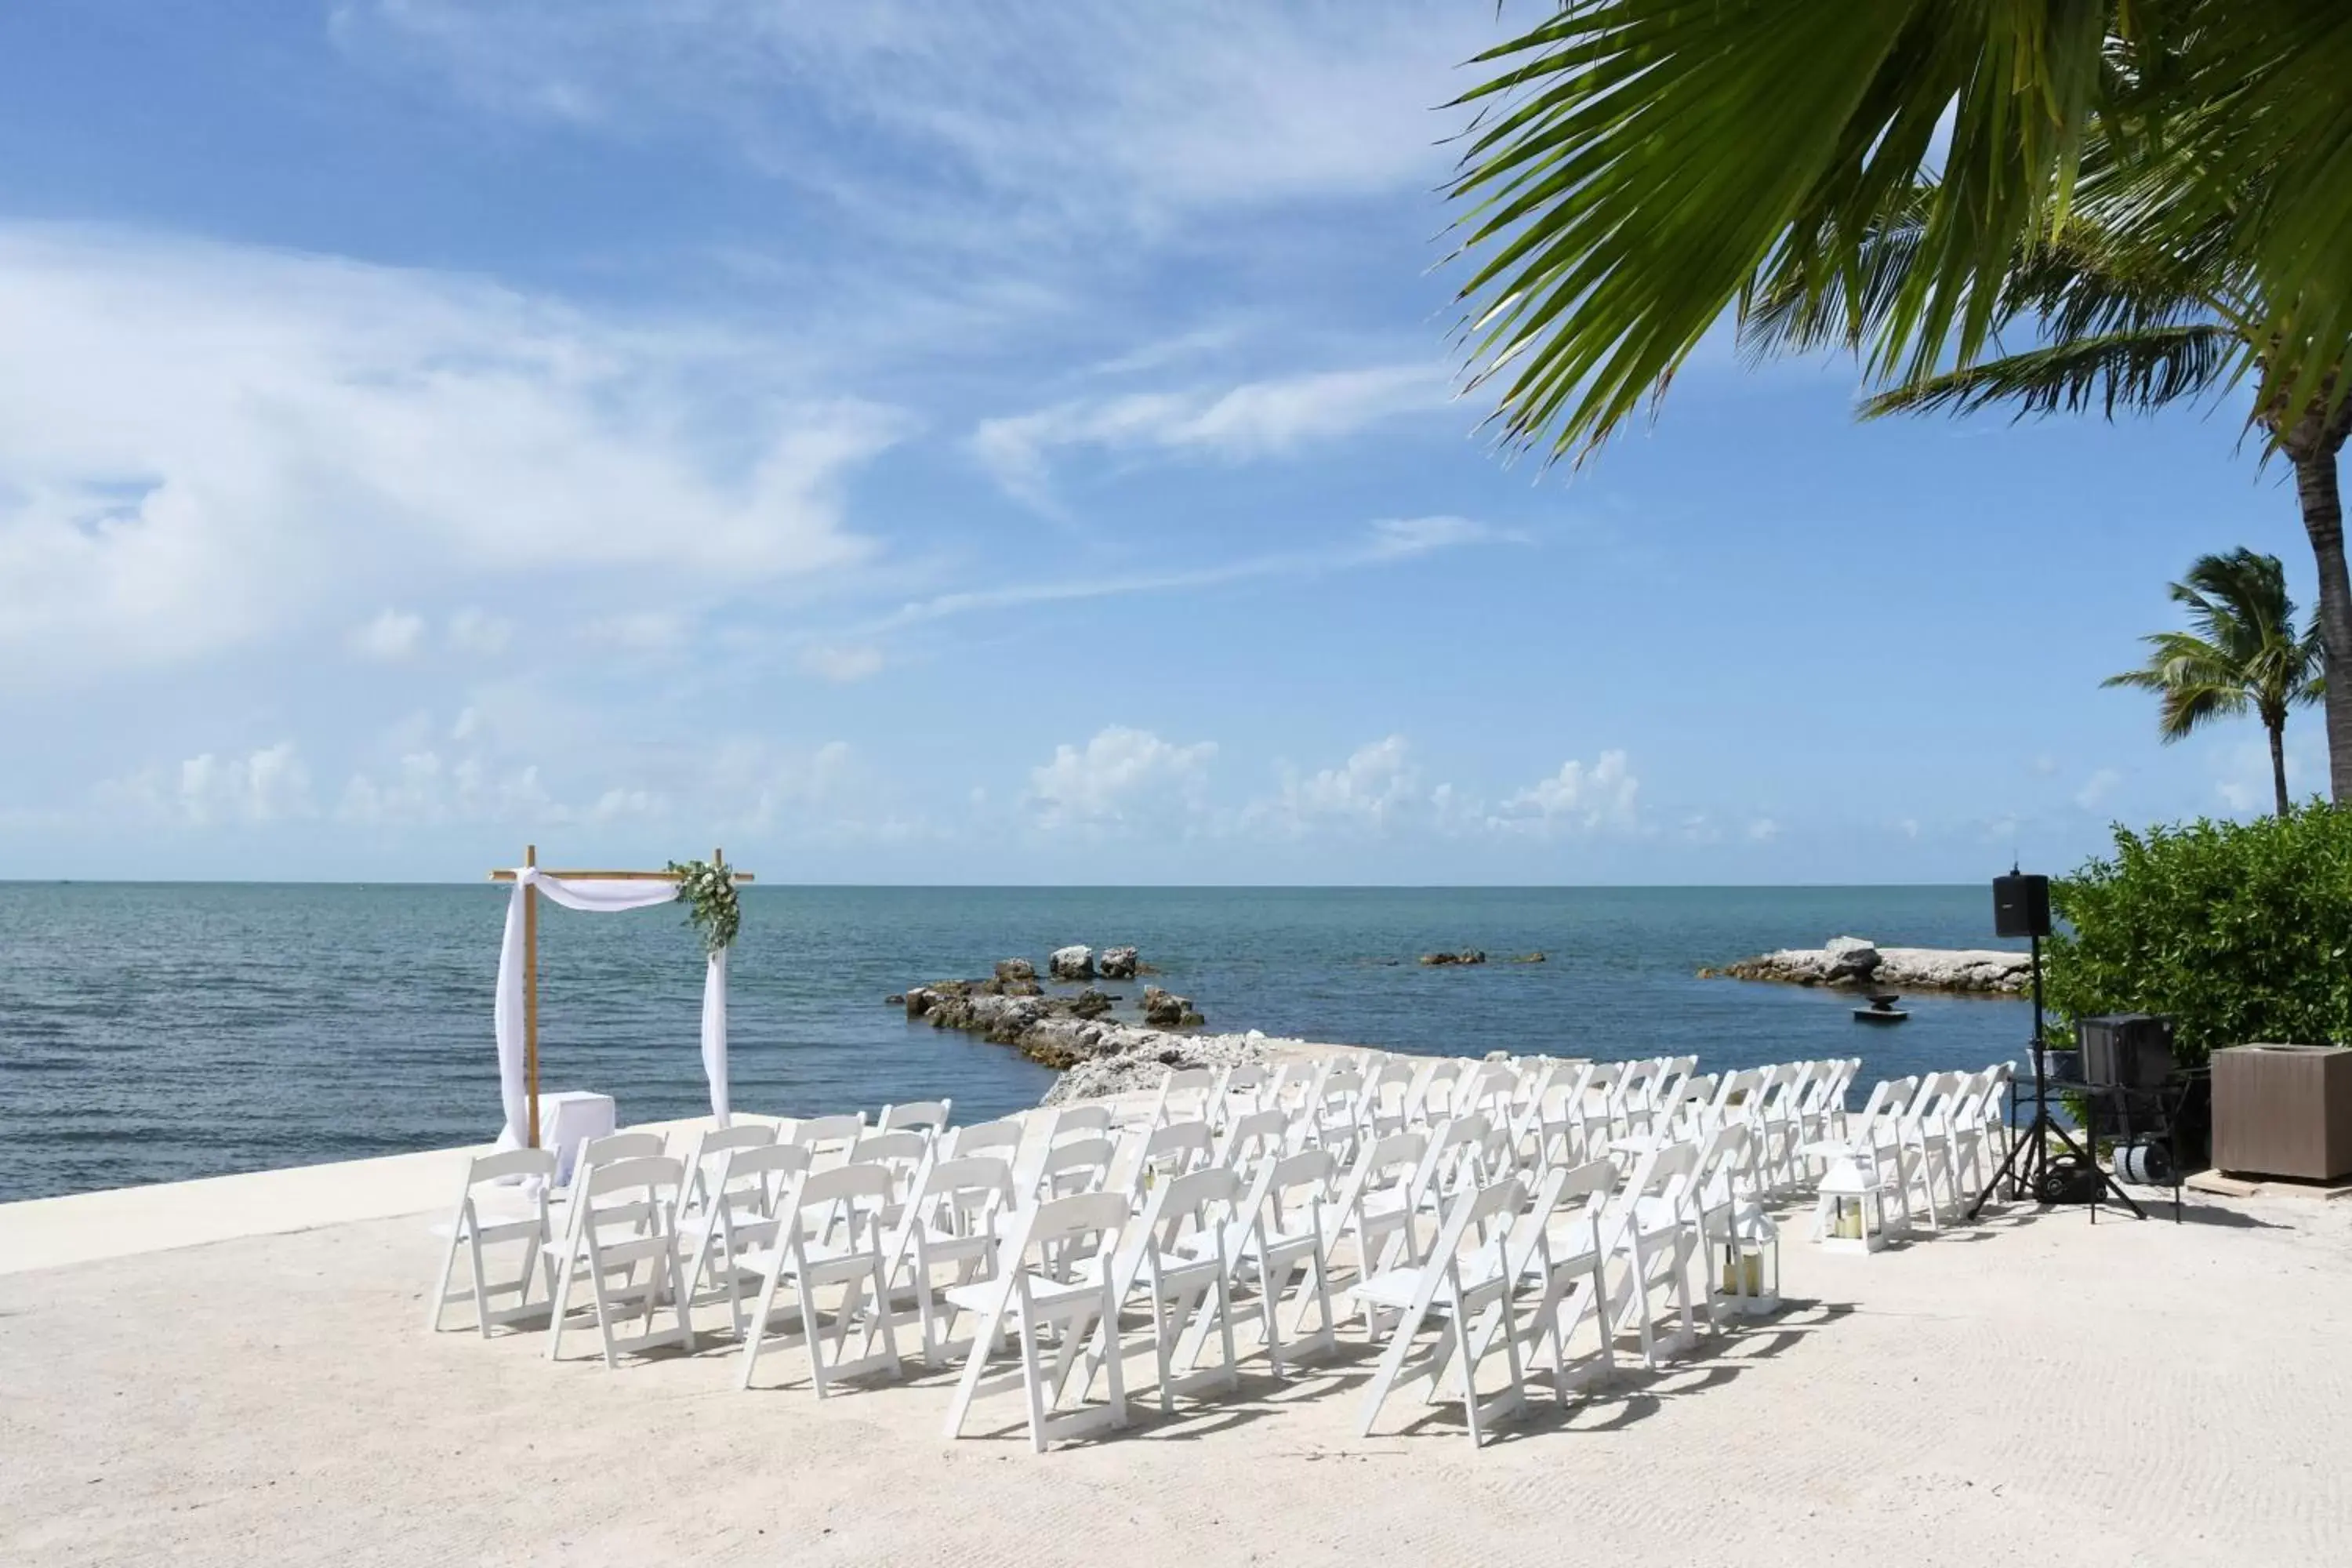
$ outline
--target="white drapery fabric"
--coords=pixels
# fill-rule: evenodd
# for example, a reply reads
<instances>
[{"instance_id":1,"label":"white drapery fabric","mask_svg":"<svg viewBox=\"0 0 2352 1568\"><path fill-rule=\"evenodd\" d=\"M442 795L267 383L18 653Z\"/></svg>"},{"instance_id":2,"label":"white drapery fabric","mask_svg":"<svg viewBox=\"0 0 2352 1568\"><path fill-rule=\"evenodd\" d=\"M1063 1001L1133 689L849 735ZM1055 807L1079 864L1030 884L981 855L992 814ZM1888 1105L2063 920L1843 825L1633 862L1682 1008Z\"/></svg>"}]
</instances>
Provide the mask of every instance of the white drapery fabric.
<instances>
[{"instance_id":1,"label":"white drapery fabric","mask_svg":"<svg viewBox=\"0 0 2352 1568\"><path fill-rule=\"evenodd\" d=\"M524 973L525 952L524 900L529 888L563 907L586 912L618 913L674 902L677 887L668 881L632 879L560 879L531 867L517 868L503 934L494 1005L494 1030L499 1058L505 1125L498 1143L500 1148L521 1147L527 1136L529 1115L525 1030ZM727 1051L726 952L722 950L708 955L701 1021L701 1051L714 1115L722 1128L730 1120Z\"/></svg>"}]
</instances>

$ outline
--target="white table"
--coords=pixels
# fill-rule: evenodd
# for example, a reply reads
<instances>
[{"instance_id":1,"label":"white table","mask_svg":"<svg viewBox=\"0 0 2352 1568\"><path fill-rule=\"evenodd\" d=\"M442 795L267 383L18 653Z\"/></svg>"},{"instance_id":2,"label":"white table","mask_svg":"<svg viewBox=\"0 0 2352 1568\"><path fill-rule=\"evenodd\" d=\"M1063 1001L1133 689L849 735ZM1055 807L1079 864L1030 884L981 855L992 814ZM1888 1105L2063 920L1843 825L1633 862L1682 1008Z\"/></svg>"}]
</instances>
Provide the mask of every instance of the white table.
<instances>
[{"instance_id":1,"label":"white table","mask_svg":"<svg viewBox=\"0 0 2352 1568\"><path fill-rule=\"evenodd\" d=\"M541 1145L555 1153L558 1163L557 1185L568 1188L579 1150L586 1141L614 1133L617 1125L616 1103L611 1096L575 1089L540 1096Z\"/></svg>"}]
</instances>

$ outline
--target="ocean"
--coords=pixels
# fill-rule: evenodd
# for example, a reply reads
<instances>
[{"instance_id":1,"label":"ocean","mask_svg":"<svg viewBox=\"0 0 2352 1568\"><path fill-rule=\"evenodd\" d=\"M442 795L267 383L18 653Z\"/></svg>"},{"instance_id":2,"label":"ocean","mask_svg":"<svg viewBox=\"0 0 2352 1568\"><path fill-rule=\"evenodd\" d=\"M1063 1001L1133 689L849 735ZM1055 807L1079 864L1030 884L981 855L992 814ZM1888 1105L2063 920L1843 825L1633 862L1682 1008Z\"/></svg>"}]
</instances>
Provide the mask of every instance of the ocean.
<instances>
[{"instance_id":1,"label":"ocean","mask_svg":"<svg viewBox=\"0 0 2352 1568\"><path fill-rule=\"evenodd\" d=\"M1694 976L1697 966L1852 932L1891 945L1995 947L1983 887L1717 889L917 889L760 886L744 889L742 932L730 960L730 1051L735 1110L791 1116L952 1095L961 1122L1034 1105L1052 1076L1006 1048L907 1021L884 997L928 979L985 974L995 960L1075 943L1139 945L1159 984L1193 998L1212 1026L1431 1053L1539 1052L1612 1057L1694 1051L1707 1068L1839 1053L1864 1058L1862 1080L2021 1057L2030 1019L2013 1000L1913 996L1909 1023L1884 1028L1853 1023L1851 995ZM500 1123L490 1005L507 889L481 885L0 884L0 1201L484 1142ZM541 1086L612 1093L625 1122L693 1115L708 1109L696 1044L702 963L682 908L584 916L541 903ZM1481 968L1423 968L1419 953L1470 946L1490 953ZM1536 950L1545 963L1502 962Z\"/></svg>"}]
</instances>

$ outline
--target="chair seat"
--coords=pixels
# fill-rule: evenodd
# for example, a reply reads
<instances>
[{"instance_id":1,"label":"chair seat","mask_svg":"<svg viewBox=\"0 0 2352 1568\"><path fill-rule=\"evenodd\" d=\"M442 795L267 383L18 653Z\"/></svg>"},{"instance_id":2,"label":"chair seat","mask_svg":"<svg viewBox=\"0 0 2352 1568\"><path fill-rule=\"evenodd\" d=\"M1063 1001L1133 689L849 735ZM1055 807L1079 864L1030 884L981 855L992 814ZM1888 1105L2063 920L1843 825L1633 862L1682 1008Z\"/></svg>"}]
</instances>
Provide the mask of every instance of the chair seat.
<instances>
[{"instance_id":1,"label":"chair seat","mask_svg":"<svg viewBox=\"0 0 2352 1568\"><path fill-rule=\"evenodd\" d=\"M1098 1260L1090 1260L1078 1279L1057 1280L1029 1271L1026 1276L1029 1298L1043 1310L1055 1304L1083 1297L1098 1295L1104 1289ZM990 1280L950 1286L942 1294L949 1302L964 1310L982 1312L994 1306L1004 1288L1003 1281ZM1009 1309L1017 1313L1020 1309L1020 1294L1016 1290L1009 1299Z\"/></svg>"}]
</instances>

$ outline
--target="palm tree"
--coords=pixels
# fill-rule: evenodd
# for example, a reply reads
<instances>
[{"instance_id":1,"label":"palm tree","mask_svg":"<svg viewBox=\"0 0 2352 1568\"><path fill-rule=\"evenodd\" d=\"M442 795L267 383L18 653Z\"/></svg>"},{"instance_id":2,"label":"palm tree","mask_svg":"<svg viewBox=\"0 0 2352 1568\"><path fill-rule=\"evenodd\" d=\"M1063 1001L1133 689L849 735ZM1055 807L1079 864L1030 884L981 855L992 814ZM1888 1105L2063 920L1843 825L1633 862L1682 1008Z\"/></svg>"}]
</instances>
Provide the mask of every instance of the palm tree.
<instances>
[{"instance_id":1,"label":"palm tree","mask_svg":"<svg viewBox=\"0 0 2352 1568\"><path fill-rule=\"evenodd\" d=\"M2149 413L2175 403L2213 398L2246 379L2287 385L2268 373L2278 345L2264 331L2272 311L2262 270L2231 254L2227 204L2188 235L2151 214L2179 180L2127 168L2096 140L2086 153L2074 212L2051 234L2013 258L1990 308L1992 346L2022 324L2035 345L1900 384L1863 402L1863 416L1942 411L1968 414L2006 404L2020 418L2062 412ZM1932 187L1923 182L1853 246L1850 266L1821 281L1787 258L1754 278L1739 303L1740 341L1752 357L1837 345L1866 351L1918 257ZM2292 468L2320 585L2316 624L2329 660L2352 672L2352 569L2347 571L2338 458L2352 430L2352 402L2329 404L2341 359L2327 366L2321 391L2295 408L2278 400L2256 401L2248 418ZM2352 673L2326 687L2331 795L2352 804Z\"/></svg>"},{"instance_id":2,"label":"palm tree","mask_svg":"<svg viewBox=\"0 0 2352 1568\"><path fill-rule=\"evenodd\" d=\"M2132 687L2158 693L2159 736L2167 744L2184 739L2212 719L2253 711L2268 734L2277 813L2284 817L2291 810L2284 764L2284 731L2290 708L2316 701L2323 689L2321 642L2315 623L2298 632L2279 558L2242 548L2227 555L2202 555L2169 591L2172 600L2187 608L2193 630L2155 633L2142 639L2151 650L2145 666L2110 677L2102 685Z\"/></svg>"},{"instance_id":3,"label":"palm tree","mask_svg":"<svg viewBox=\"0 0 2352 1568\"><path fill-rule=\"evenodd\" d=\"M1482 111L1456 180L1472 381L1496 388L1505 439L1580 459L1654 395L1727 312L1773 297L1843 319L1843 334L1886 394L1867 411L2012 403L2021 410L2149 408L2252 380L2253 423L2293 468L2320 576L2320 624L2332 658L2352 672L2352 578L2346 568L2337 458L2352 420L2352 6L2252 0L1566 0L1552 17L1481 57L1495 73L1464 98ZM2352 673L2328 689L2331 784L2352 804ZM2006 353L2000 335L2024 318L2053 328L2032 351Z\"/></svg>"},{"instance_id":4,"label":"palm tree","mask_svg":"<svg viewBox=\"0 0 2352 1568\"><path fill-rule=\"evenodd\" d=\"M2271 279L2260 334L2277 343L2317 345L2272 356L2257 401L2301 407L2352 332L2352 6L2283 0L1561 0L1552 16L1476 58L1491 74L1457 101L1479 110L1450 195L1461 205L1459 253L1474 265L1461 290L1473 381L1497 388L1505 439L1561 456L1589 452L1661 388L1761 269L1793 259L1822 277L1841 268L1880 216L1937 174L1920 221L1917 258L1888 301L1872 353L1874 374L1904 382L1978 359L1990 339L2000 280L2072 207L2085 145L2102 138L2123 157L2187 172L2158 215L2185 235L2234 203L2226 237L2231 253ZM2329 405L2352 399L2348 386L2329 388Z\"/></svg>"}]
</instances>

